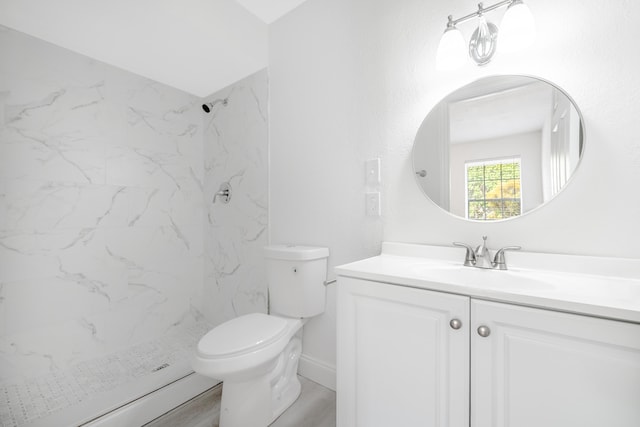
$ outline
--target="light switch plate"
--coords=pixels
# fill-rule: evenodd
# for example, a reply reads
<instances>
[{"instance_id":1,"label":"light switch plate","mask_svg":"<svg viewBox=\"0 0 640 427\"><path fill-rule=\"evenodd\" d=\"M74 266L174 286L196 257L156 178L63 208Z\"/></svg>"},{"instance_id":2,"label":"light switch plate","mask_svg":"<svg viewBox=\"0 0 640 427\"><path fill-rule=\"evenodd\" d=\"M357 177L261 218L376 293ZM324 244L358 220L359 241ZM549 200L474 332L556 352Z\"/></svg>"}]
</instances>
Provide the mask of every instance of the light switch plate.
<instances>
[{"instance_id":1,"label":"light switch plate","mask_svg":"<svg viewBox=\"0 0 640 427\"><path fill-rule=\"evenodd\" d=\"M381 214L380 192L370 192L365 194L366 200L366 216L373 217L379 217Z\"/></svg>"},{"instance_id":2,"label":"light switch plate","mask_svg":"<svg viewBox=\"0 0 640 427\"><path fill-rule=\"evenodd\" d=\"M368 160L365 162L366 176L366 181L367 185L376 185L381 183L381 173L380 175L381 164L380 157L375 159Z\"/></svg>"}]
</instances>

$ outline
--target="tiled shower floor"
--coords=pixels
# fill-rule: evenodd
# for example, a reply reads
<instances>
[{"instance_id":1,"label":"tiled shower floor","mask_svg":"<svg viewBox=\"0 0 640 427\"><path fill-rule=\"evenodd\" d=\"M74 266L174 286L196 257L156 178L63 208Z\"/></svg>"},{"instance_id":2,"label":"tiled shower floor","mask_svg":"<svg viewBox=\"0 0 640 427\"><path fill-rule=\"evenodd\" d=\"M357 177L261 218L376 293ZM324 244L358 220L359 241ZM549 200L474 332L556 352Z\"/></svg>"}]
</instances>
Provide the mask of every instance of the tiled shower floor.
<instances>
[{"instance_id":1,"label":"tiled shower floor","mask_svg":"<svg viewBox=\"0 0 640 427\"><path fill-rule=\"evenodd\" d=\"M66 425L78 425L179 378L191 372L188 363L198 339L210 329L209 324L199 323L167 335L102 357L78 363L65 370L59 370L37 377L16 379L0 383L0 427L8 427Z\"/></svg>"}]
</instances>

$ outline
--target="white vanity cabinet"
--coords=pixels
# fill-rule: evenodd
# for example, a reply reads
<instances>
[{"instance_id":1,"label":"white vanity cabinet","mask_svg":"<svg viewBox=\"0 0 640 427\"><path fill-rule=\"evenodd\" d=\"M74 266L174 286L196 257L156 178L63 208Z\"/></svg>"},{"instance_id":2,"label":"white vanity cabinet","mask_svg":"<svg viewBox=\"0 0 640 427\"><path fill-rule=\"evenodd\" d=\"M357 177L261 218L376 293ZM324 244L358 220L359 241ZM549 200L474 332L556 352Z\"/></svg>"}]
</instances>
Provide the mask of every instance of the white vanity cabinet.
<instances>
[{"instance_id":1,"label":"white vanity cabinet","mask_svg":"<svg viewBox=\"0 0 640 427\"><path fill-rule=\"evenodd\" d=\"M337 427L417 426L442 427L640 427L640 325L636 324L503 303L486 301L466 296L340 276L338 283L337 356Z\"/></svg>"},{"instance_id":2,"label":"white vanity cabinet","mask_svg":"<svg viewBox=\"0 0 640 427\"><path fill-rule=\"evenodd\" d=\"M640 426L640 325L579 315L471 299L471 427L636 427ZM486 337L479 336L478 328L483 326L484 330Z\"/></svg>"},{"instance_id":3,"label":"white vanity cabinet","mask_svg":"<svg viewBox=\"0 0 640 427\"><path fill-rule=\"evenodd\" d=\"M469 426L469 297L340 277L338 286L337 371L337 426L342 427L366 427ZM452 329L450 322L454 319L461 323L452 322L460 329Z\"/></svg>"}]
</instances>

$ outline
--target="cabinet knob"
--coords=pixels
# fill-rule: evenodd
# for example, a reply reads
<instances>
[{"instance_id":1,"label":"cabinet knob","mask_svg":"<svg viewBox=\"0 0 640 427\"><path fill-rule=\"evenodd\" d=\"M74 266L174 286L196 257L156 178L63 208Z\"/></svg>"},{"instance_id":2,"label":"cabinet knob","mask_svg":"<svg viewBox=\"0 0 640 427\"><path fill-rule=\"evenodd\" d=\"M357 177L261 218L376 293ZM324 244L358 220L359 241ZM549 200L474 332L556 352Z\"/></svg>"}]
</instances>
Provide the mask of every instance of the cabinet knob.
<instances>
[{"instance_id":1,"label":"cabinet knob","mask_svg":"<svg viewBox=\"0 0 640 427\"><path fill-rule=\"evenodd\" d=\"M462 322L458 319L452 319L450 322L451 329L458 330L462 327Z\"/></svg>"},{"instance_id":2,"label":"cabinet knob","mask_svg":"<svg viewBox=\"0 0 640 427\"><path fill-rule=\"evenodd\" d=\"M489 336L491 332L489 327L484 325L478 327L477 331L479 336L483 337L487 337Z\"/></svg>"}]
</instances>

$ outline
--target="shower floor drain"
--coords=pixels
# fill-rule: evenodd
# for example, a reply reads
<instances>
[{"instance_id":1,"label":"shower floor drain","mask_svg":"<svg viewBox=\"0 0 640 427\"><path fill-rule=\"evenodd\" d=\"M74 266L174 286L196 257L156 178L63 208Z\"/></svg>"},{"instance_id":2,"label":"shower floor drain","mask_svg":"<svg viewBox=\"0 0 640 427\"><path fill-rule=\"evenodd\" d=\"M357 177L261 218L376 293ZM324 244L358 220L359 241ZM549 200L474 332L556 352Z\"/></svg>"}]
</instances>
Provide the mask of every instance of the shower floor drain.
<instances>
[{"instance_id":1,"label":"shower floor drain","mask_svg":"<svg viewBox=\"0 0 640 427\"><path fill-rule=\"evenodd\" d=\"M152 370L151 372L156 372L166 368L170 366L168 363L165 363L161 365Z\"/></svg>"}]
</instances>

